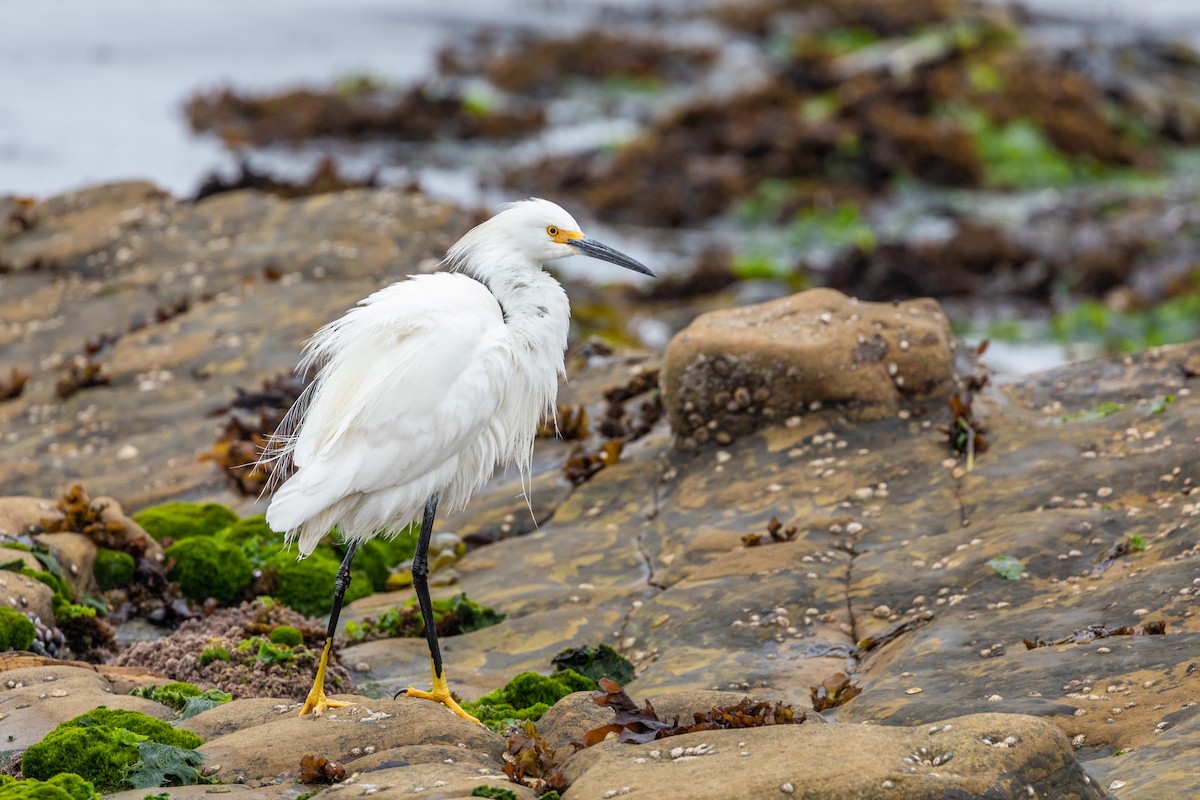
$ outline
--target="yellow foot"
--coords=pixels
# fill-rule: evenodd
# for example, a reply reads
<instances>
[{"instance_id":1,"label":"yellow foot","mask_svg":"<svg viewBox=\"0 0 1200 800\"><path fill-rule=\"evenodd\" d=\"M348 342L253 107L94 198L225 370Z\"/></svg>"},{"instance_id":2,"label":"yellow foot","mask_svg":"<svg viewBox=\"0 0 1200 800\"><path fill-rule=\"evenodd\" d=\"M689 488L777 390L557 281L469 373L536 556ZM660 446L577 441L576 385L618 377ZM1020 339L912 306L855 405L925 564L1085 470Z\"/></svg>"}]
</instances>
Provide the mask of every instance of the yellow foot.
<instances>
[{"instance_id":1,"label":"yellow foot","mask_svg":"<svg viewBox=\"0 0 1200 800\"><path fill-rule=\"evenodd\" d=\"M353 703L328 699L324 692L314 687L310 692L299 714L302 717L311 713L314 717L320 717L327 709L345 707L354 705Z\"/></svg>"},{"instance_id":2,"label":"yellow foot","mask_svg":"<svg viewBox=\"0 0 1200 800\"><path fill-rule=\"evenodd\" d=\"M427 692L410 687L401 692L405 696L414 698L431 700L445 706L458 716L473 723L480 724L479 720L463 710L453 698L443 678L440 687L436 681L432 692Z\"/></svg>"}]
</instances>

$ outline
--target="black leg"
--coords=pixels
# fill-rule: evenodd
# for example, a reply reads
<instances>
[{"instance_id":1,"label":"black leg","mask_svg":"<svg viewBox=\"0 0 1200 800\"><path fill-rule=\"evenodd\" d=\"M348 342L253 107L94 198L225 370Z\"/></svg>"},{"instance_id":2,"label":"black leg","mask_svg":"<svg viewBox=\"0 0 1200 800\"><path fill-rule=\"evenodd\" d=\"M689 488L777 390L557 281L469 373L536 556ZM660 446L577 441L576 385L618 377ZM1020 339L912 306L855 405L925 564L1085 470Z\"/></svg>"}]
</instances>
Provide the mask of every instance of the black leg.
<instances>
[{"instance_id":1,"label":"black leg","mask_svg":"<svg viewBox=\"0 0 1200 800\"><path fill-rule=\"evenodd\" d=\"M433 690L428 692L409 687L396 693L396 698L403 694L411 698L432 700L444 705L461 718L478 724L479 720L462 709L452 696L445 678L428 584L428 551L440 493L434 493L429 499L425 507L420 533L412 567L413 585L424 623L427 641L430 653L433 676Z\"/></svg>"},{"instance_id":2,"label":"black leg","mask_svg":"<svg viewBox=\"0 0 1200 800\"><path fill-rule=\"evenodd\" d=\"M335 635L339 617L345 594L351 582L350 568L358 545L357 540L353 540L347 545L347 550L336 575L334 599L327 629L326 641L331 643Z\"/></svg>"},{"instance_id":3,"label":"black leg","mask_svg":"<svg viewBox=\"0 0 1200 800\"><path fill-rule=\"evenodd\" d=\"M327 709L350 705L346 702L328 700L324 693L325 674L332 649L339 616L344 597L351 580L350 569L357 546L357 541L351 541L338 571L335 582L335 592L325 639L313 686L300 712L300 716L311 714L318 717Z\"/></svg>"},{"instance_id":4,"label":"black leg","mask_svg":"<svg viewBox=\"0 0 1200 800\"><path fill-rule=\"evenodd\" d=\"M430 652L435 680L443 676L443 665L436 630L428 584L428 553L433 524L439 499L439 493L434 493L427 502L423 515L421 528L412 566L413 585L424 624L426 636ZM407 691L403 689L396 693L396 698Z\"/></svg>"}]
</instances>

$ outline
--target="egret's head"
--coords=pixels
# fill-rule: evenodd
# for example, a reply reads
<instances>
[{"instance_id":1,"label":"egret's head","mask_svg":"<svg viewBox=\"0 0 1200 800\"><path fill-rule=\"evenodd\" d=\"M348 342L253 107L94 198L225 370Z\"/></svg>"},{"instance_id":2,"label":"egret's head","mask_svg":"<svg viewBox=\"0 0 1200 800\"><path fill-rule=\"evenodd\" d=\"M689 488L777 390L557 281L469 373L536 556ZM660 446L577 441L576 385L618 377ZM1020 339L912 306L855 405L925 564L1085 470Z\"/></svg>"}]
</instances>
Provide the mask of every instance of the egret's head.
<instances>
[{"instance_id":1,"label":"egret's head","mask_svg":"<svg viewBox=\"0 0 1200 800\"><path fill-rule=\"evenodd\" d=\"M450 258L457 261L473 258L473 250L498 250L504 248L517 253L532 266L540 267L545 262L580 254L603 260L652 277L654 273L639 262L583 234L578 223L570 214L553 202L535 198L509 204L494 217L478 226L451 249Z\"/></svg>"}]
</instances>

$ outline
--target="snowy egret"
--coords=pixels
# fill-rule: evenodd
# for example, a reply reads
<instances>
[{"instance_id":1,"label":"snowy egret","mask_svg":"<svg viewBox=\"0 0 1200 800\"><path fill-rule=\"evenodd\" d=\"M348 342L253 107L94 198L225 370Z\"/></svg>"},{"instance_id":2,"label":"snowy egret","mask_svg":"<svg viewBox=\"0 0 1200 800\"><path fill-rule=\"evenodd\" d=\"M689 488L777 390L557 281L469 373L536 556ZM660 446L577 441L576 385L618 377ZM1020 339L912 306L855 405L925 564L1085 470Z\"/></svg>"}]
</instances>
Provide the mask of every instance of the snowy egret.
<instances>
[{"instance_id":1,"label":"snowy egret","mask_svg":"<svg viewBox=\"0 0 1200 800\"><path fill-rule=\"evenodd\" d=\"M297 543L302 558L336 525L348 545L337 576L327 634L313 686L300 713L320 716L326 709L347 704L325 697L324 677L356 547L360 542L422 520L411 573L431 655L433 689L429 693L409 687L401 693L442 703L464 719L475 720L452 699L443 670L428 588L428 547L437 510L459 511L500 465L512 465L528 473L538 421L553 413L569 329L569 301L561 285L541 268L546 262L581 253L653 277L653 272L635 260L584 235L573 217L553 202L533 199L511 204L470 231L451 247L443 264L449 271L408 277L373 294L308 340L298 371L319 367L316 377L273 435L263 459L277 462L276 474L292 473L275 492L265 516L271 528Z\"/></svg>"}]
</instances>

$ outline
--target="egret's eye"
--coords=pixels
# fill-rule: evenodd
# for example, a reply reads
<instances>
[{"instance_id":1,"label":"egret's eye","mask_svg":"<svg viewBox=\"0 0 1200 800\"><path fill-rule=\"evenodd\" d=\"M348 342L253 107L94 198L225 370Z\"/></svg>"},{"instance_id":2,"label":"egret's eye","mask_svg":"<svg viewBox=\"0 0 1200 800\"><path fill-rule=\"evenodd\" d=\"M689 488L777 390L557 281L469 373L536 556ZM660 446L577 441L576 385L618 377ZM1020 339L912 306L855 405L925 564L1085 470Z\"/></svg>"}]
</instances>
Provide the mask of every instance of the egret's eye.
<instances>
[{"instance_id":1,"label":"egret's eye","mask_svg":"<svg viewBox=\"0 0 1200 800\"><path fill-rule=\"evenodd\" d=\"M546 229L549 236L554 237L558 236L559 232L560 232L558 228L554 226L550 226Z\"/></svg>"}]
</instances>

